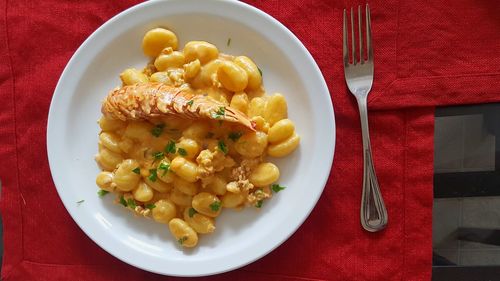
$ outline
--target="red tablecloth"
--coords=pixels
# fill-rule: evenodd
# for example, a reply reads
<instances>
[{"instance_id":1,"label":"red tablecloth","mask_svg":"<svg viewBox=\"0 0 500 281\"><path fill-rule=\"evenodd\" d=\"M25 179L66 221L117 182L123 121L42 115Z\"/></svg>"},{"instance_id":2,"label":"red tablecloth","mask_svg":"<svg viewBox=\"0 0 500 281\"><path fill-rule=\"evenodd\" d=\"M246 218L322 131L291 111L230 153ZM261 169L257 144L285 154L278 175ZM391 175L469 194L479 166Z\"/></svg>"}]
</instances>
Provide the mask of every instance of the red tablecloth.
<instances>
[{"instance_id":1,"label":"red tablecloth","mask_svg":"<svg viewBox=\"0 0 500 281\"><path fill-rule=\"evenodd\" d=\"M336 113L337 144L333 168L326 188L317 206L302 227L285 243L267 256L244 268L209 278L218 280L429 280L431 273L432 240L433 116L435 106L500 101L500 6L496 0L416 1L372 0L371 5L376 67L375 84L369 99L371 133L375 164L389 215L389 226L385 231L374 234L363 231L359 222L362 170L361 138L356 103L345 87L341 61L342 9L359 2L319 0L265 1L247 1L275 17L295 33L310 51L318 63L328 84ZM47 162L45 134L49 104L58 78L70 57L87 36L108 19L139 1L132 0L108 1L26 1L1 1L0 45L0 176L3 184L1 210L4 221L5 254L1 276L3 280L165 280L169 278L142 271L119 261L95 245L76 225L63 207L53 184Z\"/></svg>"}]
</instances>

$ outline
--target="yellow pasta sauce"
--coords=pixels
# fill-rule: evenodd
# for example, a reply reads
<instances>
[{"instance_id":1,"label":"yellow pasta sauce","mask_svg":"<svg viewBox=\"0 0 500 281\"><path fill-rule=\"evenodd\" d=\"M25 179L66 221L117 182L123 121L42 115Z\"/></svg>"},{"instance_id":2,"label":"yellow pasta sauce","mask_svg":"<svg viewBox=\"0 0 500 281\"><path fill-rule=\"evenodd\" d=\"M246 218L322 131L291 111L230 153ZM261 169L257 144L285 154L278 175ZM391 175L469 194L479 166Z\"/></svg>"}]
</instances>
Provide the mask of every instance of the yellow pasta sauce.
<instances>
[{"instance_id":1,"label":"yellow pasta sauce","mask_svg":"<svg viewBox=\"0 0 500 281\"><path fill-rule=\"evenodd\" d=\"M284 189L277 183L280 176L279 168L266 160L266 156L285 157L298 147L301 138L296 134L294 123L288 119L287 104L284 96L278 93L267 96L262 84L262 73L253 61L245 56L233 56L221 53L215 45L202 41L187 42L182 50L178 50L178 40L176 34L163 28L155 28L145 34L142 44L144 53L153 60L142 70L131 68L124 70L120 75L123 85L133 85L139 83L157 82L176 87L188 87L200 95L209 96L227 106L240 111L254 122L256 131L251 131L235 123L204 119L193 120L179 116L162 116L140 121L134 120L123 121L102 116L99 121L100 131L96 160L102 170L97 176L96 182L102 193L111 192L116 194L118 203L135 213L152 219L159 223L167 224L176 242L184 247L197 246L199 234L208 234L215 231L216 219L225 208L239 209L246 206L261 208L274 192Z\"/></svg>"}]
</instances>

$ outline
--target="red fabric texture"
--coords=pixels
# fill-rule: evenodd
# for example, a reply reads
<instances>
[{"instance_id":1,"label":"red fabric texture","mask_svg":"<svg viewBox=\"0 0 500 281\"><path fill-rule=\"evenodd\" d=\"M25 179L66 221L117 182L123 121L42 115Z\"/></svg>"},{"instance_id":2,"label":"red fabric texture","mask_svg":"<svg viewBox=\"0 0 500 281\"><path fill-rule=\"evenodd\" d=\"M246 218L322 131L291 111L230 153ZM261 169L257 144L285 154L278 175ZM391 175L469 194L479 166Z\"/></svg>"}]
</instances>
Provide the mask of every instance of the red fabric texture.
<instances>
[{"instance_id":1,"label":"red fabric texture","mask_svg":"<svg viewBox=\"0 0 500 281\"><path fill-rule=\"evenodd\" d=\"M362 176L362 150L360 124L355 101L346 88L342 69L342 9L359 3L354 1L284 0L263 1L249 0L249 4L256 6L282 22L304 43L318 63L328 84L336 113L337 135L334 164L322 197L308 219L289 240L265 257L243 268L205 279L214 280L429 280L431 275L432 240L433 130L435 106L500 101L500 39L498 15L500 7L496 1L457 0L451 5L439 0L423 1L372 0L371 5L376 77L369 100L371 135L375 165L389 215L389 227L380 233L368 233L361 228L359 218ZM4 222L5 252L1 277L5 280L171 280L176 279L146 272L125 264L99 248L78 228L62 205L51 178L46 153L46 126L49 104L57 81L64 67L78 46L98 27L111 17L138 2L134 0L102 1L9 0L0 2L2 14L0 27L0 149L2 190L1 211Z\"/></svg>"}]
</instances>

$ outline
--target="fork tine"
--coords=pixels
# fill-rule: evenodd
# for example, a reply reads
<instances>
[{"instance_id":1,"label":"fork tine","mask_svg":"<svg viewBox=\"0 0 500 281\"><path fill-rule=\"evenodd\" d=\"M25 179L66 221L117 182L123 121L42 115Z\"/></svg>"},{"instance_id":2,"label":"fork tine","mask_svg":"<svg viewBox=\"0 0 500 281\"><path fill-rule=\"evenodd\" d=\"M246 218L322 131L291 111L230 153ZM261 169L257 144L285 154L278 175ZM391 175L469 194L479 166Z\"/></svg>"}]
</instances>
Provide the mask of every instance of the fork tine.
<instances>
[{"instance_id":1,"label":"fork tine","mask_svg":"<svg viewBox=\"0 0 500 281\"><path fill-rule=\"evenodd\" d=\"M351 7L350 17L351 21L351 36L352 42L351 46L352 56L352 62L355 66L356 64L355 50L356 48L355 42L354 27L354 17L353 8Z\"/></svg>"},{"instance_id":2,"label":"fork tine","mask_svg":"<svg viewBox=\"0 0 500 281\"><path fill-rule=\"evenodd\" d=\"M359 62L362 63L363 63L364 59L363 58L363 48L362 29L362 20L361 7L362 6L358 5L358 18L359 44Z\"/></svg>"},{"instance_id":3,"label":"fork tine","mask_svg":"<svg viewBox=\"0 0 500 281\"><path fill-rule=\"evenodd\" d=\"M373 60L373 50L371 40L372 35L371 34L371 20L369 6L370 5L366 4L366 30L367 50L367 60Z\"/></svg>"},{"instance_id":4,"label":"fork tine","mask_svg":"<svg viewBox=\"0 0 500 281\"><path fill-rule=\"evenodd\" d=\"M348 46L348 42L347 25L347 13L346 9L344 9L343 14L343 54L344 66L348 66L349 62Z\"/></svg>"}]
</instances>

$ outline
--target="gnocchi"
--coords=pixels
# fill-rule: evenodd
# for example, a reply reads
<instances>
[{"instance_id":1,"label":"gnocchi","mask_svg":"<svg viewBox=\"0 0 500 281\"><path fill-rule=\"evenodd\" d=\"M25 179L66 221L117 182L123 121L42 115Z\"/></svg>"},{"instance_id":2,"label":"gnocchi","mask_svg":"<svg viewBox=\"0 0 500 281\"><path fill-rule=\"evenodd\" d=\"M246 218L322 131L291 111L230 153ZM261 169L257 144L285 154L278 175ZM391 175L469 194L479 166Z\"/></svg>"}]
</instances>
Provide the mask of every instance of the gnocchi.
<instances>
[{"instance_id":1,"label":"gnocchi","mask_svg":"<svg viewBox=\"0 0 500 281\"><path fill-rule=\"evenodd\" d=\"M266 120L271 126L275 124L277 122L283 119L287 118L287 104L285 99L283 95L279 94L273 94L275 95L271 96L267 102L263 111L263 116Z\"/></svg>"},{"instance_id":2,"label":"gnocchi","mask_svg":"<svg viewBox=\"0 0 500 281\"><path fill-rule=\"evenodd\" d=\"M244 195L240 193L236 193L228 192L222 198L222 206L225 208L236 208L242 205L245 201L245 197Z\"/></svg>"},{"instance_id":3,"label":"gnocchi","mask_svg":"<svg viewBox=\"0 0 500 281\"><path fill-rule=\"evenodd\" d=\"M282 141L288 138L293 134L295 130L295 126L293 122L291 120L287 119L282 119L274 124L270 129L269 127L268 136L268 141L271 143L277 143Z\"/></svg>"},{"instance_id":4,"label":"gnocchi","mask_svg":"<svg viewBox=\"0 0 500 281\"><path fill-rule=\"evenodd\" d=\"M178 36L166 28L154 28L145 33L142 42L143 53L151 58L145 69L126 68L119 75L124 88L167 85L173 89L191 89L194 96L203 95L218 107L209 107L205 120L192 115L196 110L203 110L195 103L196 97L189 100L181 99L174 114L168 111L157 114L152 108L141 108L151 116L146 117L135 111L131 114L112 117L106 113L97 121L101 130L98 140L98 152L95 159L102 171L96 176L96 184L101 190L101 195L111 192L117 195L117 202L133 213L152 218L156 222L167 225L177 244L182 247L196 247L200 235L205 235L215 232L218 216L227 209L239 209L245 207L262 208L264 200L271 198L273 190L278 191L284 189L278 183L280 172L278 166L266 160L266 156L284 157L296 150L300 143L300 137L292 120L288 119L288 107L284 95L277 93L268 96L263 86L262 73L253 60L246 56L235 56L221 53L215 44L204 41L189 41L180 50ZM227 114L235 112L244 116L248 126L227 121ZM156 103L135 91L134 98L148 100L146 107L156 107Z\"/></svg>"},{"instance_id":5,"label":"gnocchi","mask_svg":"<svg viewBox=\"0 0 500 281\"><path fill-rule=\"evenodd\" d=\"M248 106L249 102L248 97L244 92L237 92L239 93L235 93L232 98L230 103L230 107L237 109L242 112L246 114L248 110Z\"/></svg>"},{"instance_id":6,"label":"gnocchi","mask_svg":"<svg viewBox=\"0 0 500 281\"><path fill-rule=\"evenodd\" d=\"M103 170L109 171L113 171L116 167L123 159L122 155L117 153L115 153L105 148L102 148L96 156L96 160Z\"/></svg>"},{"instance_id":7,"label":"gnocchi","mask_svg":"<svg viewBox=\"0 0 500 281\"><path fill-rule=\"evenodd\" d=\"M253 61L249 58L245 56L239 56L234 59L234 63L243 69L247 74L248 80L247 89L252 90L258 89L261 85L262 81L262 77L260 72L258 68Z\"/></svg>"},{"instance_id":8,"label":"gnocchi","mask_svg":"<svg viewBox=\"0 0 500 281\"><path fill-rule=\"evenodd\" d=\"M132 85L138 83L145 83L149 81L148 77L145 74L138 70L134 68L130 68L125 70L120 74L120 78L123 84L126 85Z\"/></svg>"},{"instance_id":9,"label":"gnocchi","mask_svg":"<svg viewBox=\"0 0 500 281\"><path fill-rule=\"evenodd\" d=\"M184 180L192 183L197 181L198 180L197 169L197 165L183 157L179 156L173 159L170 165L170 169L177 175Z\"/></svg>"},{"instance_id":10,"label":"gnocchi","mask_svg":"<svg viewBox=\"0 0 500 281\"><path fill-rule=\"evenodd\" d=\"M171 232L175 238L177 242L180 245L184 247L195 247L198 242L198 237L195 231L183 220L178 218L174 218L169 223L169 228Z\"/></svg>"},{"instance_id":11,"label":"gnocchi","mask_svg":"<svg viewBox=\"0 0 500 281\"><path fill-rule=\"evenodd\" d=\"M155 28L147 32L143 38L142 45L143 50L144 54L151 57L155 57L159 55L162 50L168 47L173 48L171 49L176 50L178 46L178 40L176 35L172 31L162 28Z\"/></svg>"},{"instance_id":12,"label":"gnocchi","mask_svg":"<svg viewBox=\"0 0 500 281\"><path fill-rule=\"evenodd\" d=\"M243 156L251 158L259 156L264 152L267 146L267 134L258 130L257 132L252 132L245 134L239 138L235 145L235 150Z\"/></svg>"},{"instance_id":13,"label":"gnocchi","mask_svg":"<svg viewBox=\"0 0 500 281\"><path fill-rule=\"evenodd\" d=\"M133 192L133 196L135 200L142 202L146 202L151 200L153 197L153 190L150 186L143 182L140 182L139 184Z\"/></svg>"},{"instance_id":14,"label":"gnocchi","mask_svg":"<svg viewBox=\"0 0 500 281\"><path fill-rule=\"evenodd\" d=\"M124 191L130 191L134 189L138 184L140 179L140 175L139 175L133 171L139 166L138 162L132 159L126 159L120 164L114 173L113 182L119 190Z\"/></svg>"},{"instance_id":15,"label":"gnocchi","mask_svg":"<svg viewBox=\"0 0 500 281\"><path fill-rule=\"evenodd\" d=\"M121 149L119 145L120 140L118 136L116 134L107 132L104 132L99 135L99 140L104 147L105 147L111 151L117 153L121 153Z\"/></svg>"},{"instance_id":16,"label":"gnocchi","mask_svg":"<svg viewBox=\"0 0 500 281\"><path fill-rule=\"evenodd\" d=\"M174 180L173 185L176 189L185 194L190 195L192 196L197 194L198 192L198 185L194 183L190 182L187 181L179 177L175 177Z\"/></svg>"},{"instance_id":17,"label":"gnocchi","mask_svg":"<svg viewBox=\"0 0 500 281\"><path fill-rule=\"evenodd\" d=\"M192 196L189 195L182 192L177 189L174 188L170 195L170 200L176 204L177 205L183 207L187 207L191 205L192 200Z\"/></svg>"},{"instance_id":18,"label":"gnocchi","mask_svg":"<svg viewBox=\"0 0 500 281\"><path fill-rule=\"evenodd\" d=\"M184 220L198 233L203 234L211 233L215 231L215 222L213 218L204 215L199 213L193 208L186 208L184 211L183 216Z\"/></svg>"},{"instance_id":19,"label":"gnocchi","mask_svg":"<svg viewBox=\"0 0 500 281\"><path fill-rule=\"evenodd\" d=\"M278 167L272 163L261 163L253 170L249 176L249 181L255 186L260 187L264 187L273 183L277 181L280 175Z\"/></svg>"},{"instance_id":20,"label":"gnocchi","mask_svg":"<svg viewBox=\"0 0 500 281\"><path fill-rule=\"evenodd\" d=\"M192 205L194 209L198 212L210 217L215 217L219 215L222 209L221 202L218 198L218 197L212 194L206 192L202 192L200 193L199 193L193 197Z\"/></svg>"},{"instance_id":21,"label":"gnocchi","mask_svg":"<svg viewBox=\"0 0 500 281\"><path fill-rule=\"evenodd\" d=\"M243 91L247 87L248 83L248 76L245 70L236 64L232 62L225 62L219 67L217 72L218 78L221 83L227 90L235 92Z\"/></svg>"},{"instance_id":22,"label":"gnocchi","mask_svg":"<svg viewBox=\"0 0 500 281\"><path fill-rule=\"evenodd\" d=\"M295 150L298 146L300 141L300 137L296 134L295 133L287 139L279 143L270 145L267 151L270 156L277 157L282 157L286 156Z\"/></svg>"},{"instance_id":23,"label":"gnocchi","mask_svg":"<svg viewBox=\"0 0 500 281\"><path fill-rule=\"evenodd\" d=\"M110 192L114 191L113 179L114 175L113 173L104 171L99 173L96 179L96 184L103 190Z\"/></svg>"},{"instance_id":24,"label":"gnocchi","mask_svg":"<svg viewBox=\"0 0 500 281\"><path fill-rule=\"evenodd\" d=\"M183 67L185 61L185 57L183 53L178 51L173 51L172 47L168 47L163 50L159 56L155 59L154 64L155 68L159 71L164 71L171 68L178 68Z\"/></svg>"},{"instance_id":25,"label":"gnocchi","mask_svg":"<svg viewBox=\"0 0 500 281\"><path fill-rule=\"evenodd\" d=\"M152 211L152 216L155 221L167 224L175 217L177 213L177 209L175 204L172 201L163 199L158 201L154 204L155 206Z\"/></svg>"},{"instance_id":26,"label":"gnocchi","mask_svg":"<svg viewBox=\"0 0 500 281\"><path fill-rule=\"evenodd\" d=\"M118 131L116 130L122 129L126 126L126 122L120 120L107 118L103 116L98 121L100 127L103 132L107 132Z\"/></svg>"},{"instance_id":27,"label":"gnocchi","mask_svg":"<svg viewBox=\"0 0 500 281\"><path fill-rule=\"evenodd\" d=\"M214 45L204 41L190 41L185 45L184 49L184 53L187 63L198 59L202 65L208 62L217 58L219 54L217 47Z\"/></svg>"}]
</instances>

